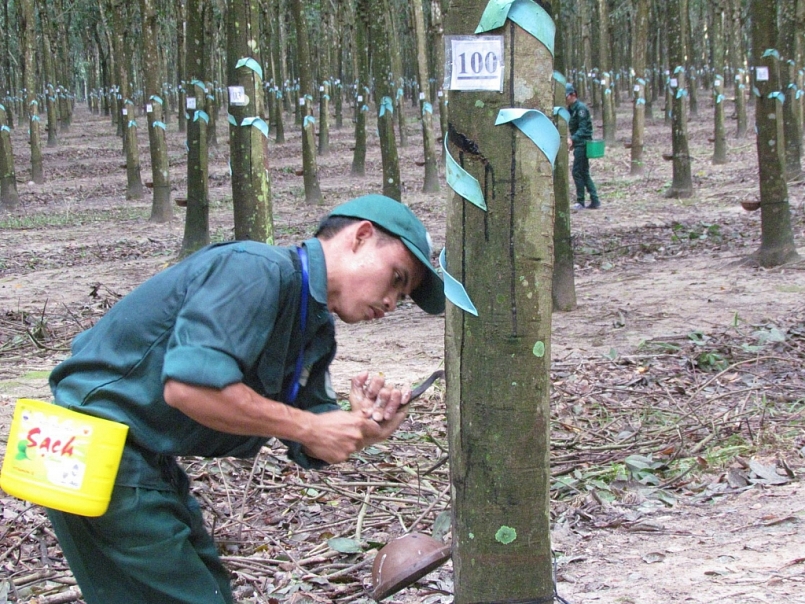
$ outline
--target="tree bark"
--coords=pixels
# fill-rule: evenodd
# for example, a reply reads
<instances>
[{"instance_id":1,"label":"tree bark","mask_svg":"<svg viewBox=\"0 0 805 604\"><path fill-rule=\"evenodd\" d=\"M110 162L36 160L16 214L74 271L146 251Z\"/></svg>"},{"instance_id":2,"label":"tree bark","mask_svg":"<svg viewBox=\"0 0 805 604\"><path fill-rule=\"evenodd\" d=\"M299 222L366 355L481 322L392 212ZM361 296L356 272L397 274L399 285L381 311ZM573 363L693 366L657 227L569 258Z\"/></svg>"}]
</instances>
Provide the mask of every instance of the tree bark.
<instances>
[{"instance_id":1,"label":"tree bark","mask_svg":"<svg viewBox=\"0 0 805 604\"><path fill-rule=\"evenodd\" d=\"M394 115L395 97L394 82L390 80L389 74L393 73L390 56L389 35L386 29L388 19L376 17L374 12L370 12L370 3L366 0L358 0L358 18L364 19L367 26L369 45L372 51L372 71L374 83L375 104L378 110L378 128L380 143L383 177L382 191L385 196L401 201L401 182L397 146L394 130Z\"/></svg>"},{"instance_id":2,"label":"tree bark","mask_svg":"<svg viewBox=\"0 0 805 604\"><path fill-rule=\"evenodd\" d=\"M165 118L165 101L162 96L158 73L155 67L159 60L157 49L158 26L156 9L154 0L139 0L142 18L142 35L146 114L146 123L148 128L153 194L150 222L163 223L171 220L173 212L171 203L169 165L167 150Z\"/></svg>"},{"instance_id":3,"label":"tree bark","mask_svg":"<svg viewBox=\"0 0 805 604\"><path fill-rule=\"evenodd\" d=\"M780 89L779 59L765 52L766 49L774 49L777 41L775 0L752 0L750 7L752 24L752 61L755 67L753 78L757 90L755 118L760 188L761 224L761 246L747 261L765 267L777 266L800 258L793 240L787 184L785 178L783 141L780 137L781 101L778 96Z\"/></svg>"},{"instance_id":4,"label":"tree bark","mask_svg":"<svg viewBox=\"0 0 805 604\"><path fill-rule=\"evenodd\" d=\"M205 53L205 41L203 16L206 0L187 0L187 34L186 55L187 91L186 108L188 112L187 133L188 157L187 168L187 206L182 251L183 255L190 254L209 243L209 214L207 124L202 114L206 92L204 81L207 69Z\"/></svg>"},{"instance_id":5,"label":"tree bark","mask_svg":"<svg viewBox=\"0 0 805 604\"><path fill-rule=\"evenodd\" d=\"M599 64L601 71L600 77L601 87L601 94L603 109L603 137L607 144L614 144L616 135L616 120L613 89L613 82L614 76L612 72L611 47L609 32L609 14L607 0L598 0L599 20L598 24L599 44Z\"/></svg>"},{"instance_id":6,"label":"tree bark","mask_svg":"<svg viewBox=\"0 0 805 604\"><path fill-rule=\"evenodd\" d=\"M183 133L187 132L187 118L186 101L188 85L186 81L186 66L185 66L187 50L186 49L186 15L185 0L174 0L174 6L176 15L176 41L177 47L176 70L177 92L177 124L178 132Z\"/></svg>"},{"instance_id":7,"label":"tree bark","mask_svg":"<svg viewBox=\"0 0 805 604\"><path fill-rule=\"evenodd\" d=\"M636 8L633 26L632 65L635 75L633 95L633 108L630 175L641 175L646 171L643 159L645 124L646 90L647 79L646 74L646 60L648 29L648 0L636 0Z\"/></svg>"},{"instance_id":8,"label":"tree bark","mask_svg":"<svg viewBox=\"0 0 805 604\"><path fill-rule=\"evenodd\" d=\"M246 101L230 96L229 112L236 123L229 126L230 157L234 206L235 238L239 240L248 239L272 244L274 239L272 202L268 169L268 127L260 114L263 103L263 84L262 73L257 59L260 55L260 44L259 9L256 3L249 0L229 0L227 15L227 62L228 68L227 83L229 87L243 87ZM236 66L244 59L250 59L254 62Z\"/></svg>"},{"instance_id":9,"label":"tree bark","mask_svg":"<svg viewBox=\"0 0 805 604\"><path fill-rule=\"evenodd\" d=\"M726 66L725 61L723 37L723 31L724 9L723 0L718 0L712 6L712 30L711 40L713 55L713 66L715 73L713 86L714 108L714 149L712 161L716 165L727 164L727 153L723 85Z\"/></svg>"},{"instance_id":10,"label":"tree bark","mask_svg":"<svg viewBox=\"0 0 805 604\"><path fill-rule=\"evenodd\" d=\"M297 31L297 61L299 72L300 85L299 94L299 106L301 110L302 130L303 173L306 202L311 203L321 203L322 197L319 181L316 156L315 121L312 116L313 83L312 68L308 38L308 28L304 12L303 0L291 0L292 9Z\"/></svg>"},{"instance_id":11,"label":"tree bark","mask_svg":"<svg viewBox=\"0 0 805 604\"><path fill-rule=\"evenodd\" d=\"M783 124L785 140L784 154L785 158L785 173L788 180L797 179L802 173L802 165L801 158L802 152L801 129L798 122L797 109L797 66L796 41L797 31L801 37L804 32L796 29L797 21L797 0L784 0L778 3L780 27L778 45L781 56L781 88L785 93L785 101L783 105Z\"/></svg>"},{"instance_id":12,"label":"tree bark","mask_svg":"<svg viewBox=\"0 0 805 604\"><path fill-rule=\"evenodd\" d=\"M575 288L574 259L571 229L569 161L569 152L567 143L568 133L568 124L566 119L557 114L554 120L559 132L560 146L553 170L555 216L553 233L554 245L554 263L552 277L552 294L553 310L564 312L574 310L577 306L577 301ZM567 71L565 39L562 35L561 4L559 0L553 0L552 5L557 30L557 34L554 45L555 51L554 69L565 77ZM555 78L554 85L554 106L559 107L566 107L565 83Z\"/></svg>"},{"instance_id":13,"label":"tree bark","mask_svg":"<svg viewBox=\"0 0 805 604\"><path fill-rule=\"evenodd\" d=\"M125 16L127 15L127 4L125 0L113 0L111 7L112 22L114 31L112 35L119 90L119 96L122 97L119 119L123 134L123 143L126 159L127 184L126 199L131 200L142 199L143 189L137 137L137 123L134 103L131 98L131 92L129 82L129 69L130 53L127 47L127 40Z\"/></svg>"},{"instance_id":14,"label":"tree bark","mask_svg":"<svg viewBox=\"0 0 805 604\"><path fill-rule=\"evenodd\" d=\"M744 54L742 40L741 5L741 0L731 0L731 17L730 56L730 64L735 76L734 92L735 96L735 106L737 119L736 138L742 138L746 135L747 127L746 96L746 71L744 67Z\"/></svg>"},{"instance_id":15,"label":"tree bark","mask_svg":"<svg viewBox=\"0 0 805 604\"><path fill-rule=\"evenodd\" d=\"M16 178L10 128L8 127L6 117L7 113L4 105L0 104L0 209L5 210L12 210L17 208L19 203L19 198L16 183Z\"/></svg>"},{"instance_id":16,"label":"tree bark","mask_svg":"<svg viewBox=\"0 0 805 604\"><path fill-rule=\"evenodd\" d=\"M676 86L671 86L673 166L673 175L672 184L665 197L676 198L683 198L692 197L693 189L687 131L686 78L685 61L687 46L683 19L675 18L674 15L683 15L687 9L687 0L673 0L669 3L670 17L668 21L669 51L672 84L676 79Z\"/></svg>"},{"instance_id":17,"label":"tree bark","mask_svg":"<svg viewBox=\"0 0 805 604\"><path fill-rule=\"evenodd\" d=\"M536 145L513 124L494 125L499 109L513 107L541 110L550 114L553 106L553 57L542 43L508 19L502 27L486 33L504 35L504 92L450 92L450 154L480 182L488 212L452 193L448 198L446 264L451 274L465 285L478 310L477 318L448 303L445 334L451 477L453 493L453 561L456 604L499 602L553 602L552 570L549 531L549 482L548 461L551 280L553 257L553 167ZM446 35L471 35L480 21L487 0L451 0L446 13Z\"/></svg>"},{"instance_id":18,"label":"tree bark","mask_svg":"<svg viewBox=\"0 0 805 604\"><path fill-rule=\"evenodd\" d=\"M412 0L411 4L412 8L417 52L417 80L419 87L419 106L421 117L423 137L423 147L425 170L422 192L431 193L439 191L439 183L435 141L433 130L433 111L430 94L426 45L426 36L422 0Z\"/></svg>"},{"instance_id":19,"label":"tree bark","mask_svg":"<svg viewBox=\"0 0 805 604\"><path fill-rule=\"evenodd\" d=\"M351 175L365 176L366 138L366 119L370 105L369 92L370 78L368 36L366 20L361 17L361 12L356 7L355 24L355 51L358 67L356 83L355 141L351 171Z\"/></svg>"},{"instance_id":20,"label":"tree bark","mask_svg":"<svg viewBox=\"0 0 805 604\"><path fill-rule=\"evenodd\" d=\"M434 63L436 68L434 75L438 89L437 94L439 109L440 127L442 141L447 133L448 116L447 99L443 86L444 74L444 48L443 31L442 0L431 0L431 20L430 18L431 37L434 55Z\"/></svg>"},{"instance_id":21,"label":"tree bark","mask_svg":"<svg viewBox=\"0 0 805 604\"><path fill-rule=\"evenodd\" d=\"M31 154L31 180L37 184L44 184L44 178L40 126L41 122L36 94L35 39L35 9L34 0L20 0L20 20L21 40L23 53L23 75L25 105L27 109L30 134L29 139Z\"/></svg>"}]
</instances>

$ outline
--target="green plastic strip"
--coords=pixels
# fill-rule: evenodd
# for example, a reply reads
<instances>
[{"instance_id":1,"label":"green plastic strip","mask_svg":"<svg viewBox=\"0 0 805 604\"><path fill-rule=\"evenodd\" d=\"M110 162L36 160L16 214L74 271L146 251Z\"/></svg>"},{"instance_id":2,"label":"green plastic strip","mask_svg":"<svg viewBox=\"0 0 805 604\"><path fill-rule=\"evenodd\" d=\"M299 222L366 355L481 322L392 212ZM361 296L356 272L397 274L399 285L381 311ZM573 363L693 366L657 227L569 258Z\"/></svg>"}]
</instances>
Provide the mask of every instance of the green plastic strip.
<instances>
[{"instance_id":1,"label":"green plastic strip","mask_svg":"<svg viewBox=\"0 0 805 604\"><path fill-rule=\"evenodd\" d=\"M387 111L392 115L394 110L393 107L393 102L391 98L387 96L383 96L381 100L378 117L383 117Z\"/></svg>"},{"instance_id":2,"label":"green plastic strip","mask_svg":"<svg viewBox=\"0 0 805 604\"><path fill-rule=\"evenodd\" d=\"M559 83L564 86L567 82L566 77L561 73L557 71L553 71L553 78Z\"/></svg>"},{"instance_id":3,"label":"green plastic strip","mask_svg":"<svg viewBox=\"0 0 805 604\"><path fill-rule=\"evenodd\" d=\"M781 102L782 103L786 102L785 101L785 94L781 91L776 91L769 94L767 98L775 98Z\"/></svg>"},{"instance_id":4,"label":"green plastic strip","mask_svg":"<svg viewBox=\"0 0 805 604\"><path fill-rule=\"evenodd\" d=\"M262 68L258 62L254 58L250 57L242 57L236 64L236 69L244 66L252 70L259 76L262 81L263 78L263 72Z\"/></svg>"},{"instance_id":5,"label":"green plastic strip","mask_svg":"<svg viewBox=\"0 0 805 604\"><path fill-rule=\"evenodd\" d=\"M257 116L244 118L240 125L243 126L253 126L260 130L267 139L269 132L269 127L267 123L261 118Z\"/></svg>"},{"instance_id":6,"label":"green plastic strip","mask_svg":"<svg viewBox=\"0 0 805 604\"><path fill-rule=\"evenodd\" d=\"M0 126L0 132L10 132L10 127L4 124L1 128Z\"/></svg>"},{"instance_id":7,"label":"green plastic strip","mask_svg":"<svg viewBox=\"0 0 805 604\"><path fill-rule=\"evenodd\" d=\"M715 99L716 104L719 104L723 102L724 98L725 98L723 94L718 94Z\"/></svg>"},{"instance_id":8,"label":"green plastic strip","mask_svg":"<svg viewBox=\"0 0 805 604\"><path fill-rule=\"evenodd\" d=\"M303 128L308 128L306 127L311 126L315 125L315 118L309 115L304 117L303 124Z\"/></svg>"},{"instance_id":9,"label":"green plastic strip","mask_svg":"<svg viewBox=\"0 0 805 604\"><path fill-rule=\"evenodd\" d=\"M166 131L166 124L163 122L158 120L153 122L152 126L155 128L160 128L164 130L162 131Z\"/></svg>"},{"instance_id":10,"label":"green plastic strip","mask_svg":"<svg viewBox=\"0 0 805 604\"><path fill-rule=\"evenodd\" d=\"M448 138L446 135L444 143L446 158L446 179L447 183L455 192L468 201L486 212L487 208L479 182L453 159L448 150Z\"/></svg>"},{"instance_id":11,"label":"green plastic strip","mask_svg":"<svg viewBox=\"0 0 805 604\"><path fill-rule=\"evenodd\" d=\"M136 120L130 120L128 123L128 128L137 127L137 123Z\"/></svg>"},{"instance_id":12,"label":"green plastic strip","mask_svg":"<svg viewBox=\"0 0 805 604\"><path fill-rule=\"evenodd\" d=\"M232 125L236 126L238 125L235 117L232 115L228 113L227 115L228 117L228 122Z\"/></svg>"},{"instance_id":13,"label":"green plastic strip","mask_svg":"<svg viewBox=\"0 0 805 604\"><path fill-rule=\"evenodd\" d=\"M193 120L194 122L201 118L204 122L208 124L209 122L209 116L205 111L201 110L197 110L194 115Z\"/></svg>"},{"instance_id":14,"label":"green plastic strip","mask_svg":"<svg viewBox=\"0 0 805 604\"><path fill-rule=\"evenodd\" d=\"M521 130L543 153L553 166L561 143L561 138L558 130L551 119L536 109L507 108L500 111L494 125L498 125L511 122Z\"/></svg>"},{"instance_id":15,"label":"green plastic strip","mask_svg":"<svg viewBox=\"0 0 805 604\"><path fill-rule=\"evenodd\" d=\"M430 102L424 102L423 104L422 111L423 117L425 113L428 113L433 114L433 108Z\"/></svg>"},{"instance_id":16,"label":"green plastic strip","mask_svg":"<svg viewBox=\"0 0 805 604\"><path fill-rule=\"evenodd\" d=\"M164 102L162 98L157 95L151 95L149 100L152 100L164 106Z\"/></svg>"},{"instance_id":17,"label":"green plastic strip","mask_svg":"<svg viewBox=\"0 0 805 604\"><path fill-rule=\"evenodd\" d=\"M448 273L445 258L445 249L442 249L439 258L439 262L443 275L445 297L452 303L459 308L475 316L479 316L477 310L462 284Z\"/></svg>"},{"instance_id":18,"label":"green plastic strip","mask_svg":"<svg viewBox=\"0 0 805 604\"><path fill-rule=\"evenodd\" d=\"M565 122L569 122L570 116L569 111L565 107L559 106L555 106L553 109L553 115L559 115Z\"/></svg>"},{"instance_id":19,"label":"green plastic strip","mask_svg":"<svg viewBox=\"0 0 805 604\"><path fill-rule=\"evenodd\" d=\"M771 56L778 60L780 60L780 56L779 52L775 49L766 49L761 56L763 58Z\"/></svg>"},{"instance_id":20,"label":"green plastic strip","mask_svg":"<svg viewBox=\"0 0 805 604\"><path fill-rule=\"evenodd\" d=\"M554 21L544 9L532 0L490 0L474 33L480 33L501 27L507 18L514 22L545 45L552 55L554 54L554 44L556 29Z\"/></svg>"}]
</instances>

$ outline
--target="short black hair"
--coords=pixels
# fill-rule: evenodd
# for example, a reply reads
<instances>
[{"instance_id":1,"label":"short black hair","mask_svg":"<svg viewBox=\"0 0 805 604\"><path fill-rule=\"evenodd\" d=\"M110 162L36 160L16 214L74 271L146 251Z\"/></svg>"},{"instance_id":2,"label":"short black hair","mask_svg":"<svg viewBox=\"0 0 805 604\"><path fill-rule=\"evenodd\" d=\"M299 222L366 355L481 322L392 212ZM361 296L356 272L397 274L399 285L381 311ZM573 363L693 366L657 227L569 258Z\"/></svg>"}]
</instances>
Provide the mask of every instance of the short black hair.
<instances>
[{"instance_id":1,"label":"short black hair","mask_svg":"<svg viewBox=\"0 0 805 604\"><path fill-rule=\"evenodd\" d=\"M362 221L363 219L341 216L330 216L328 215L320 221L314 236L323 240L329 240L344 229L353 224ZM386 229L373 222L372 223L381 235L381 239L391 238L399 240L399 237L395 235Z\"/></svg>"}]
</instances>

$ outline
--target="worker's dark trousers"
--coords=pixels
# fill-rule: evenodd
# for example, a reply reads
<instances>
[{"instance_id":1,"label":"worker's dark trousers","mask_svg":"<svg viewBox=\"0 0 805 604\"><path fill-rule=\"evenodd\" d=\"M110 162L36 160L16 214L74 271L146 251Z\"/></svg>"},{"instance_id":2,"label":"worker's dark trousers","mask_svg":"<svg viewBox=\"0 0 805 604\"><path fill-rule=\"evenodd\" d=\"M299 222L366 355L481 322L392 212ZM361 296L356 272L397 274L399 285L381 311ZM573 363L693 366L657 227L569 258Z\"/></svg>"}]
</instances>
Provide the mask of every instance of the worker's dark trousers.
<instances>
[{"instance_id":1,"label":"worker's dark trousers","mask_svg":"<svg viewBox=\"0 0 805 604\"><path fill-rule=\"evenodd\" d=\"M229 576L219 559L213 540L205 528L198 503L189 493L187 476L172 460L171 491L137 487L115 486L108 511L100 517L90 518L48 509L48 514L66 558L88 604L232 604L232 598Z\"/></svg>"},{"instance_id":2,"label":"worker's dark trousers","mask_svg":"<svg viewBox=\"0 0 805 604\"><path fill-rule=\"evenodd\" d=\"M592 206L598 206L600 203L595 185L590 175L589 162L586 151L586 143L582 143L573 149L574 157L572 170L572 174L576 189L576 201L583 205L585 197L585 188L589 193Z\"/></svg>"}]
</instances>

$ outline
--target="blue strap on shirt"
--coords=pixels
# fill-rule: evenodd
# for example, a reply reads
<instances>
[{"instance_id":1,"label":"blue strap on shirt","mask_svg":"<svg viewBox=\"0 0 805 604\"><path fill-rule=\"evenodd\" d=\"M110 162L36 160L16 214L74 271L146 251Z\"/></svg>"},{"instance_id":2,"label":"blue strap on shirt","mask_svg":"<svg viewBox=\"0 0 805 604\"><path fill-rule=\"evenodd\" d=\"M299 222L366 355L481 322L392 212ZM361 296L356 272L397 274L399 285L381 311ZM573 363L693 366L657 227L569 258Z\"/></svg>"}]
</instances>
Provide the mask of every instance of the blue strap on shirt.
<instances>
[{"instance_id":1,"label":"blue strap on shirt","mask_svg":"<svg viewBox=\"0 0 805 604\"><path fill-rule=\"evenodd\" d=\"M303 368L304 354L304 339L307 317L309 286L309 269L307 252L304 247L297 247L297 252L300 259L302 271L302 282L300 308L300 338L301 336L300 350L297 359L292 381L289 385L284 398L286 403L292 403L297 397L299 390L299 382Z\"/></svg>"}]
</instances>

